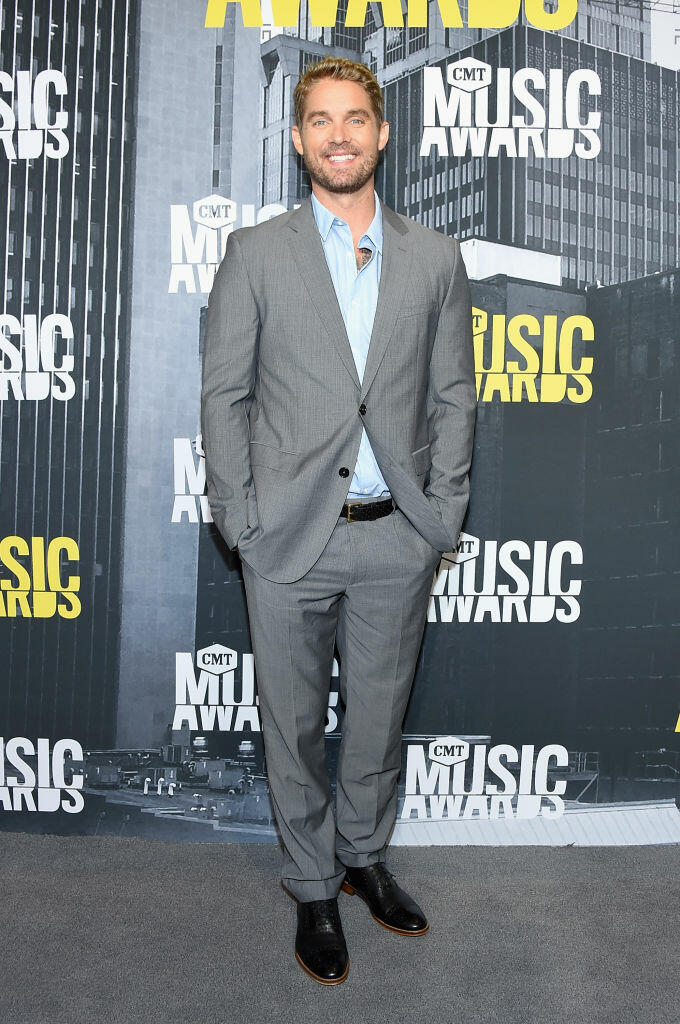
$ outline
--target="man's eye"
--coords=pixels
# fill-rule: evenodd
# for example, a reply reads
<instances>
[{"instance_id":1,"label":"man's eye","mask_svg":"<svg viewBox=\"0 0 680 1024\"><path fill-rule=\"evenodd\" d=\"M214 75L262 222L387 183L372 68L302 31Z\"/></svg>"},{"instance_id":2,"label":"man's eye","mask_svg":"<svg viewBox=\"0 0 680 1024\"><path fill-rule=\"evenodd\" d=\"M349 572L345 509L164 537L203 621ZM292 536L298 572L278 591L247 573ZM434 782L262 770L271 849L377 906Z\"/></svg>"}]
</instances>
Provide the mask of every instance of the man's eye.
<instances>
[{"instance_id":1,"label":"man's eye","mask_svg":"<svg viewBox=\"0 0 680 1024\"><path fill-rule=\"evenodd\" d=\"M326 119L318 119L311 123L315 126L326 123ZM364 120L358 117L353 119L352 117L351 122L360 124L364 124Z\"/></svg>"}]
</instances>

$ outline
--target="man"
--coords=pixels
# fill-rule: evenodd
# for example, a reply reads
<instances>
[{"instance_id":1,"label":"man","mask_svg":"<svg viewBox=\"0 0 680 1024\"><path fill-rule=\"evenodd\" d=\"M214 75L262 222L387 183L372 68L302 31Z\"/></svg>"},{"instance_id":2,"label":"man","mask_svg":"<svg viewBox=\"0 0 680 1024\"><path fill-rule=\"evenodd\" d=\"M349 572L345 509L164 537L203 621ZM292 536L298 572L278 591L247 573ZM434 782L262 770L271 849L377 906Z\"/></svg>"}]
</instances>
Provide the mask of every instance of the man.
<instances>
[{"instance_id":1,"label":"man","mask_svg":"<svg viewBox=\"0 0 680 1024\"><path fill-rule=\"evenodd\" d=\"M378 923L398 934L421 935L429 928L423 912L386 869L386 848L395 822L402 724L424 629L433 574L443 552L455 549L467 504L476 404L469 286L458 242L396 213L383 204L374 189L374 171L389 134L378 83L365 65L330 57L307 69L295 88L292 142L308 168L314 192L300 207L257 226L232 231L209 299L203 368L202 425L209 501L214 519L227 544L241 555L258 689L270 794L283 842L282 885L297 901L296 959L319 983L336 984L348 977L349 961L337 903L339 889L362 896ZM338 760L336 822L324 759L324 730L335 642L340 656L340 694L346 707Z\"/></svg>"}]
</instances>

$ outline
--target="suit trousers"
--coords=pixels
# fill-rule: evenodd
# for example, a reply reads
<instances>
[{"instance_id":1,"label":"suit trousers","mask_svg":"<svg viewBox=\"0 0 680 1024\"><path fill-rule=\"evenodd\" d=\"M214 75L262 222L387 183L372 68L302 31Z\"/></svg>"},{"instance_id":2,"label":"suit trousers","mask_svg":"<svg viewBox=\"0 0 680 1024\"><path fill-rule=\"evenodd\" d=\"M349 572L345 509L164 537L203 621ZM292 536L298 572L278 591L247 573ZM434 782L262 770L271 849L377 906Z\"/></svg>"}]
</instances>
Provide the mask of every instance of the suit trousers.
<instances>
[{"instance_id":1,"label":"suit trousers","mask_svg":"<svg viewBox=\"0 0 680 1024\"><path fill-rule=\"evenodd\" d=\"M336 897L344 877L344 865L363 866L383 860L396 817L398 780L401 764L402 726L424 630L433 575L442 554L422 536L397 507L389 515L370 521L352 521L339 517L328 542L316 563L297 582L277 583L262 577L242 558L242 564L271 800L283 844L281 881L300 902ZM336 820L325 758L325 728L335 644L338 648L340 696L345 707L336 777Z\"/></svg>"}]
</instances>

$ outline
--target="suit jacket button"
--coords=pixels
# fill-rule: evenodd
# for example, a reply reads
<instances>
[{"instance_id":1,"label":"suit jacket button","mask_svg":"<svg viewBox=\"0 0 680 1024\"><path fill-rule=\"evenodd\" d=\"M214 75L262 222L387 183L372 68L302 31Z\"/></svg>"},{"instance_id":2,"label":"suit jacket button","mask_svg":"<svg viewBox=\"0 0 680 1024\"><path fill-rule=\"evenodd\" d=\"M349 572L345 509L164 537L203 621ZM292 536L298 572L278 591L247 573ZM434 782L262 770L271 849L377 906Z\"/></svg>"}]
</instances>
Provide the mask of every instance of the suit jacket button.
<instances>
[{"instance_id":1,"label":"suit jacket button","mask_svg":"<svg viewBox=\"0 0 680 1024\"><path fill-rule=\"evenodd\" d=\"M346 467L341 467L339 470L339 475L342 477L347 477L349 474L349 469Z\"/></svg>"},{"instance_id":2,"label":"suit jacket button","mask_svg":"<svg viewBox=\"0 0 680 1024\"><path fill-rule=\"evenodd\" d=\"M366 413L366 404L362 403L359 408L359 412L362 416Z\"/></svg>"}]
</instances>

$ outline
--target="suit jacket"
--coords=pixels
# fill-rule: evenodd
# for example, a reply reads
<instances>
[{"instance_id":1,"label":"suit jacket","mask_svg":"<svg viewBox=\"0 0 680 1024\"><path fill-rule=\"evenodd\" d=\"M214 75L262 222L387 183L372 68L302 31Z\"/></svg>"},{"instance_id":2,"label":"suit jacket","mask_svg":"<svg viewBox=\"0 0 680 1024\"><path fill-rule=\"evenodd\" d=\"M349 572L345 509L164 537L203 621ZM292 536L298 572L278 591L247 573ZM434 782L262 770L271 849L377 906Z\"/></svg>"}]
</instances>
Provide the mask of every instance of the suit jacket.
<instances>
[{"instance_id":1,"label":"suit jacket","mask_svg":"<svg viewBox=\"0 0 680 1024\"><path fill-rule=\"evenodd\" d=\"M443 552L455 549L468 501L476 406L470 289L458 241L402 216L383 204L383 253L377 305L364 374L360 381L309 197L298 207L261 224L232 231L210 295L206 320L202 373L201 424L209 504L213 518L225 541L263 577L281 583L297 581L316 562L332 533L345 500L365 426L377 462L396 503L426 540Z\"/></svg>"}]
</instances>

